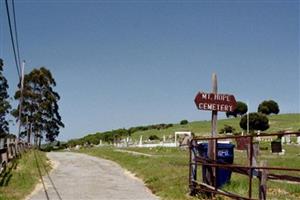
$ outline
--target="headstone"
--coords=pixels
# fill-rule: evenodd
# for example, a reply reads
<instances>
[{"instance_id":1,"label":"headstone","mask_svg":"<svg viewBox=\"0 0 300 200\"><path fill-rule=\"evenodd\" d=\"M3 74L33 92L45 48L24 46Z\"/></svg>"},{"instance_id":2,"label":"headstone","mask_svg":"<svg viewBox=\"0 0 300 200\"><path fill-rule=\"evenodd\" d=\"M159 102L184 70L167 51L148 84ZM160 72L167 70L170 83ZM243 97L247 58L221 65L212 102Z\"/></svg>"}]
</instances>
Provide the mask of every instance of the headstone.
<instances>
[{"instance_id":1,"label":"headstone","mask_svg":"<svg viewBox=\"0 0 300 200\"><path fill-rule=\"evenodd\" d=\"M102 146L102 140L100 140L99 145Z\"/></svg>"},{"instance_id":2,"label":"headstone","mask_svg":"<svg viewBox=\"0 0 300 200\"><path fill-rule=\"evenodd\" d=\"M261 137L259 136L261 132L259 129L257 132L258 138L257 136L256 141L261 141Z\"/></svg>"},{"instance_id":3,"label":"headstone","mask_svg":"<svg viewBox=\"0 0 300 200\"><path fill-rule=\"evenodd\" d=\"M164 134L163 136L163 142L165 143L166 142L166 138Z\"/></svg>"},{"instance_id":4,"label":"headstone","mask_svg":"<svg viewBox=\"0 0 300 200\"><path fill-rule=\"evenodd\" d=\"M284 136L287 144L290 144L291 142L290 135L286 135Z\"/></svg>"},{"instance_id":5,"label":"headstone","mask_svg":"<svg viewBox=\"0 0 300 200\"><path fill-rule=\"evenodd\" d=\"M284 144L285 142L285 137L283 137L285 136L281 137L281 143Z\"/></svg>"},{"instance_id":6,"label":"headstone","mask_svg":"<svg viewBox=\"0 0 300 200\"><path fill-rule=\"evenodd\" d=\"M140 137L139 146L142 146L143 142L142 141L143 136L141 135Z\"/></svg>"},{"instance_id":7,"label":"headstone","mask_svg":"<svg viewBox=\"0 0 300 200\"><path fill-rule=\"evenodd\" d=\"M297 138L297 144L300 144L300 135L298 135Z\"/></svg>"},{"instance_id":8,"label":"headstone","mask_svg":"<svg viewBox=\"0 0 300 200\"><path fill-rule=\"evenodd\" d=\"M125 141L126 145L127 148L129 145L129 137L127 137Z\"/></svg>"}]
</instances>

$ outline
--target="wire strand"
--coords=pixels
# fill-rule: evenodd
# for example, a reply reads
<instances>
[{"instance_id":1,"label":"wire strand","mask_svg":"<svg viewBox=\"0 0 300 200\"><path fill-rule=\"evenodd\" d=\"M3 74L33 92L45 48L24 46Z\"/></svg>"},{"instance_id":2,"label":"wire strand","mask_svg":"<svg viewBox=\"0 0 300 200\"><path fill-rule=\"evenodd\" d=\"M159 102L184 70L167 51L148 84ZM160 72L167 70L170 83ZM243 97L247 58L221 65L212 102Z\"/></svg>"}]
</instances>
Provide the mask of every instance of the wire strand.
<instances>
[{"instance_id":1,"label":"wire strand","mask_svg":"<svg viewBox=\"0 0 300 200\"><path fill-rule=\"evenodd\" d=\"M17 59L17 55L16 52L14 39L12 29L10 15L9 9L8 2L9 1L5 0L7 15L8 21L9 23L10 35L13 49L14 57L16 65L17 71L19 77L20 79L20 67L18 63L19 63Z\"/></svg>"},{"instance_id":2,"label":"wire strand","mask_svg":"<svg viewBox=\"0 0 300 200\"><path fill-rule=\"evenodd\" d=\"M21 69L21 61L20 56L19 43L18 34L17 27L16 18L15 9L15 5L14 0L12 0L13 16L14 25L15 31L15 37L17 52L18 61L20 62L18 62L19 66L19 71L23 71Z\"/></svg>"}]
</instances>

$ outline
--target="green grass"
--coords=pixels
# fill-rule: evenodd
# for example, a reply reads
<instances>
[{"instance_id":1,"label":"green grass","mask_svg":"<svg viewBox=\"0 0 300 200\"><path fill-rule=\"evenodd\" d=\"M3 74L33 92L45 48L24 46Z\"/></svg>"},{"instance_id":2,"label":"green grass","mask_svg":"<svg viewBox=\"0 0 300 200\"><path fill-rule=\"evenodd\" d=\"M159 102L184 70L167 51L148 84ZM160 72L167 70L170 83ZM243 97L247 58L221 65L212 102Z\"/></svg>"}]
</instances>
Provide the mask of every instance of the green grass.
<instances>
[{"instance_id":1,"label":"green grass","mask_svg":"<svg viewBox=\"0 0 300 200\"><path fill-rule=\"evenodd\" d=\"M260 154L257 159L258 163L263 160L266 160L268 166L275 166L293 168L300 168L300 147L296 145L283 145L283 147L286 151L286 155L279 155L270 153L271 145L265 142L260 146L268 147L268 150L260 151ZM281 182L269 180L267 184L268 189L267 194L268 199L300 199L300 189L299 184L289 184L286 182ZM248 195L248 177L240 175L234 173L231 180L231 183L225 186L224 189L240 194L244 195ZM235 164L246 164L246 153L241 151L235 151ZM268 173L279 174L283 174L300 177L300 172L291 172L275 171L273 170ZM253 191L252 193L255 198L258 198L258 183L257 179L253 179L253 186L252 184Z\"/></svg>"},{"instance_id":2,"label":"green grass","mask_svg":"<svg viewBox=\"0 0 300 200\"><path fill-rule=\"evenodd\" d=\"M123 152L116 152L112 147L104 147L80 150L80 152L112 160L118 163L123 167L136 174L139 178L143 179L146 185L157 195L164 199L192 199L188 195L188 151L175 148L128 148L127 150L139 152L154 155L151 157L134 155ZM174 131L191 131L198 135L210 135L211 126L210 121L200 121L195 122L191 122L186 125L173 124L175 125L167 129L158 130L154 129L145 131L139 131L132 134L132 138L137 141L142 134L145 141L151 135L156 135L162 139L164 135L174 137ZM287 155L283 156L273 155L269 152L271 148L269 143L262 143L261 146L268 147L268 151L262 151L258 159L261 160L267 160L269 166L283 166L287 167L300 168L299 146L284 146ZM288 130L295 131L300 129L300 114L283 114L268 116L270 127L267 132L271 133L283 130ZM279 199L290 199L300 199L300 187L298 185L268 181L268 199ZM248 195L248 181L247 177L233 173L231 184L226 185L224 189L244 195ZM225 124L232 126L238 131L242 131L239 126L240 118L233 118L218 120L218 132ZM235 164L247 164L246 153L239 151L235 151ZM253 179L253 194L256 198L258 194L257 190L258 186L257 180ZM295 176L295 173L289 173ZM294 137L291 141L295 141ZM299 172L297 175L300 176Z\"/></svg>"},{"instance_id":3,"label":"green grass","mask_svg":"<svg viewBox=\"0 0 300 200\"><path fill-rule=\"evenodd\" d=\"M211 125L210 121L194 121L196 122L191 122L186 125L174 124L174 126L167 129L159 130L154 129L145 131L139 131L132 134L132 138L135 140L139 139L140 135L143 135L143 138L146 139L151 135L156 135L162 139L164 134L167 138L167 136L174 136L174 131L191 131L198 135L210 135ZM268 116L269 120L270 128L266 132L274 132L282 130L291 130L295 131L300 129L300 114L282 114L278 115L274 115ZM223 128L225 124L233 127L239 132L243 131L239 126L240 118L231 118L229 119L224 119L218 120L218 132Z\"/></svg>"},{"instance_id":4,"label":"green grass","mask_svg":"<svg viewBox=\"0 0 300 200\"><path fill-rule=\"evenodd\" d=\"M152 155L151 157L139 155L134 155L129 153L116 151L111 147L103 147L99 148L83 149L79 152L115 161L116 162L133 173L138 177L144 180L145 184L157 195L163 199L194 199L188 196L188 163L189 155L188 151L175 148L164 148L160 147L156 148L126 148L125 150L144 153ZM283 147L286 151L286 155L282 156L275 155L270 153L269 150L265 151L261 151L258 161L263 160L268 160L268 166L281 166L295 168L300 168L300 151L299 146L293 145L284 145ZM300 199L300 185L290 184L283 182L268 181L268 199ZM234 173L233 172L231 183L225 186L224 189L246 196L248 193L248 177ZM246 151L235 151L235 164L246 164ZM253 196L258 198L258 182L255 177L253 180ZM300 176L300 173L291 172L287 174L296 176ZM201 180L201 167L199 173L199 180ZM272 171L272 173L277 173L279 172ZM262 144L265 146L268 144Z\"/></svg>"},{"instance_id":5,"label":"green grass","mask_svg":"<svg viewBox=\"0 0 300 200\"><path fill-rule=\"evenodd\" d=\"M0 200L17 200L22 199L32 191L39 180L39 174L37 168L33 150L31 150L26 153L22 154L21 158L15 160L9 164L6 170L0 177ZM42 162L49 170L49 165L47 161L46 155L45 153L36 151L40 159L40 166ZM43 174L46 171L41 170Z\"/></svg>"}]
</instances>

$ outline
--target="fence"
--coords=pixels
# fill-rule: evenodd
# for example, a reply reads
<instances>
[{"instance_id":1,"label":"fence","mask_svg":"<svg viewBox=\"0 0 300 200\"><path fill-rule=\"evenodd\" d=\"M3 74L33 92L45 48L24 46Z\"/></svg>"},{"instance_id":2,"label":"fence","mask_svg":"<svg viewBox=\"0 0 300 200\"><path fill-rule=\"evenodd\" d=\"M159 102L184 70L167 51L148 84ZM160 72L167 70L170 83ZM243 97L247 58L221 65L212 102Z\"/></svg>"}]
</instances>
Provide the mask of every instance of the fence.
<instances>
[{"instance_id":1,"label":"fence","mask_svg":"<svg viewBox=\"0 0 300 200\"><path fill-rule=\"evenodd\" d=\"M267 180L272 180L289 181L296 182L300 183L300 177L280 173L283 172L300 172L300 168L292 168L273 166L267 166L266 161L262 161L260 166L257 165L256 158L257 153L259 149L258 145L254 145L253 139L259 137L261 138L266 137L272 137L276 136L280 138L286 135L294 135L299 136L300 132L291 132L287 133L262 134L258 135L234 136L221 137L193 138L190 142L190 154L189 177L189 187L192 195L203 193L211 197L217 194L229 197L235 199L243 199L247 200L254 199L252 196L252 178L258 178L259 182L259 199L265 200L267 197ZM215 152L218 152L217 148L218 140L234 139L244 138L249 141L247 152L248 165L239 165L233 164L221 163L217 161L216 154L214 159L209 159L205 156L200 155L197 148L200 142L208 141L215 144L213 145ZM224 169L232 171L230 172L236 173L247 176L249 181L248 188L248 196L246 197L241 196L241 195L219 189L217 186L216 180L218 180L218 173L215 171L219 169ZM210 184L207 180L205 176L202 181L197 180L197 170L198 166L204 166L208 169L210 169ZM279 174L269 173L269 171L273 171L280 172Z\"/></svg>"},{"instance_id":2,"label":"fence","mask_svg":"<svg viewBox=\"0 0 300 200\"><path fill-rule=\"evenodd\" d=\"M18 157L31 146L27 143L22 141L14 138L0 138L0 174L4 171L5 171L7 164L14 159Z\"/></svg>"}]
</instances>

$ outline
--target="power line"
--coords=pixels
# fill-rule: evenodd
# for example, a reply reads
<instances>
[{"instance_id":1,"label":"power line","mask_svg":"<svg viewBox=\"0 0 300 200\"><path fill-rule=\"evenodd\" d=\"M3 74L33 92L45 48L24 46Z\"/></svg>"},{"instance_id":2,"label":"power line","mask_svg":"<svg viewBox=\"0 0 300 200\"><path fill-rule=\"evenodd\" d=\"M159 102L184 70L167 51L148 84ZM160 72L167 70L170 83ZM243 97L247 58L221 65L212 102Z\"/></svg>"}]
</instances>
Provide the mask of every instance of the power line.
<instances>
[{"instance_id":1,"label":"power line","mask_svg":"<svg viewBox=\"0 0 300 200\"><path fill-rule=\"evenodd\" d=\"M21 63L20 54L19 45L18 34L16 20L15 7L14 0L12 0L13 16L14 25L15 31L15 37L16 41L17 53L19 68L21 71Z\"/></svg>"},{"instance_id":2,"label":"power line","mask_svg":"<svg viewBox=\"0 0 300 200\"><path fill-rule=\"evenodd\" d=\"M10 15L9 9L8 2L9 1L5 0L6 6L7 15L9 24L10 34L12 44L14 56L15 61L18 75L20 79L20 66L18 61L16 52L14 39L12 29Z\"/></svg>"},{"instance_id":3,"label":"power line","mask_svg":"<svg viewBox=\"0 0 300 200\"><path fill-rule=\"evenodd\" d=\"M14 0L12 0L13 19L14 27L14 35L13 35L11 19L9 10L8 1L9 0L5 0L7 15L9 25L11 41L13 49L14 57L16 65L18 75L20 83L19 85L21 94L20 98L19 107L19 124L18 137L20 140L20 133L22 124L21 120L21 116L23 99L23 91L24 73L24 69L25 61L23 62L22 69L21 67L20 52L18 38L17 25L16 20L16 16L15 9ZM17 51L16 53L16 49L17 47ZM20 72L21 70L21 74Z\"/></svg>"}]
</instances>

